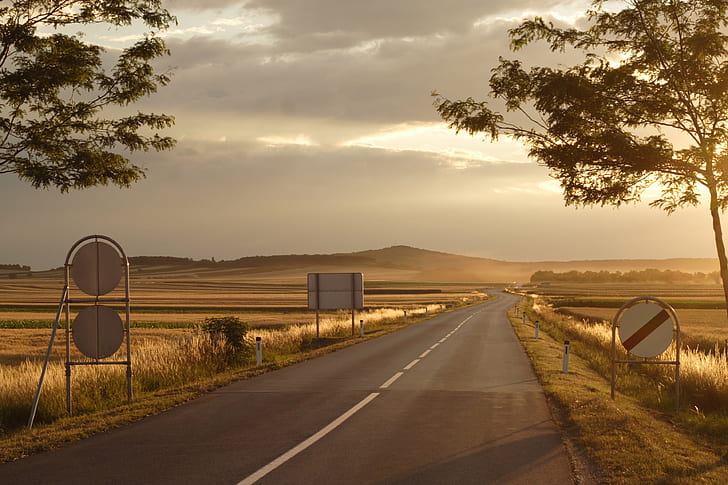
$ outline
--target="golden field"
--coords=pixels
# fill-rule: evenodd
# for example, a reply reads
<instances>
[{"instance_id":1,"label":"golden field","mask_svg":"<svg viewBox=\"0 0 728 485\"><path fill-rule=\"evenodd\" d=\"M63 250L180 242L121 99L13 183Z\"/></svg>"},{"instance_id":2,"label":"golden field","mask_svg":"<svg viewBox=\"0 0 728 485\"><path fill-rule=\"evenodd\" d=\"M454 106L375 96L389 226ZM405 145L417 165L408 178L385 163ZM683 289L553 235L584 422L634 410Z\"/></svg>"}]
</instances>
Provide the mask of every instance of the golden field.
<instances>
[{"instance_id":1,"label":"golden field","mask_svg":"<svg viewBox=\"0 0 728 485\"><path fill-rule=\"evenodd\" d=\"M556 308L574 315L611 322L620 307L632 298L643 296L650 296L659 298L674 307L680 321L682 333L690 337L724 343L728 340L728 317L726 313L722 287L715 285L681 285L659 284L646 285L608 284L556 284L547 286L528 288L529 293L542 297Z\"/></svg>"},{"instance_id":2,"label":"golden field","mask_svg":"<svg viewBox=\"0 0 728 485\"><path fill-rule=\"evenodd\" d=\"M306 276L299 271L284 278L282 274L253 277L221 271L194 272L147 267L131 273L130 282L131 310L131 341L135 395L149 396L159 391L205 382L222 373L255 368L255 357L248 351L232 357L225 341L204 331L204 325L209 317L223 317L247 323L250 327L245 338L250 350L255 337L262 337L265 363L274 365L323 346L343 344L352 339L350 311L321 311L320 316L320 339L316 339L315 312L307 309ZM0 276L0 436L16 433L27 419L49 341L65 279L62 270L28 275ZM359 320L363 320L367 338L402 326L405 310L409 321L419 320L428 313L436 313L451 307L484 299L482 285L411 283L365 280L365 289L371 289L376 293L364 296L365 309L355 312L356 330L354 339L359 338ZM73 370L74 409L81 414L112 408L126 401L124 369L119 366L80 367ZM54 344L51 362L38 413L38 425L52 423L64 416L64 361L66 336L64 312ZM91 303L71 303L71 322L76 314ZM88 297L71 283L69 298ZM72 361L85 360L71 342ZM123 290L117 289L104 297L123 297ZM125 360L124 346L112 360ZM123 313L118 303L107 303Z\"/></svg>"},{"instance_id":3,"label":"golden field","mask_svg":"<svg viewBox=\"0 0 728 485\"><path fill-rule=\"evenodd\" d=\"M306 276L290 274L286 280L279 274L275 279L269 276L245 279L228 272L181 272L168 268L145 268L140 272L132 272L130 282L132 341L136 344L177 338L190 332L208 317L221 315L237 317L254 328L279 328L287 326L305 326L315 323L315 312L307 309ZM26 358L36 359L43 356L50 336L50 327L55 317L65 279L62 271L57 270L14 279L0 277L0 326L17 327L28 321L47 328L0 328L0 363L17 362ZM437 284L367 281L364 288L386 293L390 291L398 293L365 295L366 309L397 308L401 316L406 309L410 313L439 305L456 305L473 296L481 286L469 284ZM349 311L321 311L321 318L351 319ZM71 281L70 298L85 296ZM65 314L56 341L62 343L64 339ZM80 304L71 304L71 319L84 307ZM123 291L117 288L108 297L123 296ZM148 328L155 326L178 327L174 328ZM55 352L61 352L58 344Z\"/></svg>"}]
</instances>

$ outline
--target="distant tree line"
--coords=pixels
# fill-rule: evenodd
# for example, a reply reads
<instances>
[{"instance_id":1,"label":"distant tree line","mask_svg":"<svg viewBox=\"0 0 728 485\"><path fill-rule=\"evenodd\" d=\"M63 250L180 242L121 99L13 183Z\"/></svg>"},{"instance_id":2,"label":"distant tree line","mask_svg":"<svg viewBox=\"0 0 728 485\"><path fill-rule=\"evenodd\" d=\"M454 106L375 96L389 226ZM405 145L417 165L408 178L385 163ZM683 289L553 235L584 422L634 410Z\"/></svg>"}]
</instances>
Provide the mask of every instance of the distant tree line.
<instances>
[{"instance_id":1,"label":"distant tree line","mask_svg":"<svg viewBox=\"0 0 728 485\"><path fill-rule=\"evenodd\" d=\"M187 265L195 263L199 263L190 258L163 256L137 256L128 258L131 265L147 265L156 266L179 265Z\"/></svg>"},{"instance_id":2,"label":"distant tree line","mask_svg":"<svg viewBox=\"0 0 728 485\"><path fill-rule=\"evenodd\" d=\"M15 271L19 271L26 272L31 271L31 267L26 265L12 264L0 264L0 270Z\"/></svg>"},{"instance_id":3,"label":"distant tree line","mask_svg":"<svg viewBox=\"0 0 728 485\"><path fill-rule=\"evenodd\" d=\"M704 273L700 272L690 273L672 270L645 269L640 271L619 272L599 271L572 271L560 273L549 271L537 271L531 276L530 283L559 282L590 283L713 283L720 283L720 272Z\"/></svg>"},{"instance_id":4,"label":"distant tree line","mask_svg":"<svg viewBox=\"0 0 728 485\"><path fill-rule=\"evenodd\" d=\"M234 260L224 260L216 261L214 257L210 259L195 260L191 258L164 256L139 256L129 257L129 261L132 266L173 266L231 268L243 268L275 266L280 267L303 264L308 265L360 265L371 264L375 262L373 258L345 255L286 255L245 257Z\"/></svg>"}]
</instances>

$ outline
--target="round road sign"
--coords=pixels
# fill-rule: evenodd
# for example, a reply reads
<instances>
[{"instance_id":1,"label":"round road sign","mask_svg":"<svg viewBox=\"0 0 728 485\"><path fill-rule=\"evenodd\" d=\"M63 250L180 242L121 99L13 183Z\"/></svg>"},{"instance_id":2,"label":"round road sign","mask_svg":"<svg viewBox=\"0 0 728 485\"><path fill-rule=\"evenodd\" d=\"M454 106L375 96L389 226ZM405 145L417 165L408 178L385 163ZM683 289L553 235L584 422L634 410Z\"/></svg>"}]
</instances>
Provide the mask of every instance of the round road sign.
<instances>
[{"instance_id":1,"label":"round road sign","mask_svg":"<svg viewBox=\"0 0 728 485\"><path fill-rule=\"evenodd\" d=\"M647 358L655 357L665 351L672 342L674 323L670 313L666 308L652 301L643 301L629 307L623 314L619 326L619 338L626 350L635 356Z\"/></svg>"},{"instance_id":2,"label":"round road sign","mask_svg":"<svg viewBox=\"0 0 728 485\"><path fill-rule=\"evenodd\" d=\"M111 246L104 242L97 241L88 243L81 247L74 256L72 263L71 272L73 279L78 287L87 294L95 296L103 295L113 290L119 283L122 273L122 261L117 251Z\"/></svg>"},{"instance_id":3,"label":"round road sign","mask_svg":"<svg viewBox=\"0 0 728 485\"><path fill-rule=\"evenodd\" d=\"M112 355L120 348L124 334L124 327L118 314L111 308L101 305L95 305L86 308L79 313L75 319L72 329L73 340L77 347L85 356L95 359L102 359Z\"/></svg>"}]
</instances>

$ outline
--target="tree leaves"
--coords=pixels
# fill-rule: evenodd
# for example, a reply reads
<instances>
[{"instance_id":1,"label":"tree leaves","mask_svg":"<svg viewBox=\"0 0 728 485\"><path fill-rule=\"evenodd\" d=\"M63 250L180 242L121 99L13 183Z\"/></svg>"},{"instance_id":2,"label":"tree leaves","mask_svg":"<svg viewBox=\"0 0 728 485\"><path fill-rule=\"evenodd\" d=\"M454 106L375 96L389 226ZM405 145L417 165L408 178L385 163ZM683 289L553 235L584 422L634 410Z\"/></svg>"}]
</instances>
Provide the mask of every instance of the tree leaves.
<instances>
[{"instance_id":1,"label":"tree leaves","mask_svg":"<svg viewBox=\"0 0 728 485\"><path fill-rule=\"evenodd\" d=\"M728 13L728 0L625 0L623 10L613 11L613 2L594 0L588 15L590 26L587 30L561 29L539 18L526 21L510 32L513 50L519 50L536 41L546 41L553 52L569 49L585 54L583 63L568 67L523 67L522 63L501 58L490 80L490 97L504 102L508 112L518 111L530 123L520 125L489 109L488 103L474 100L451 101L439 94L434 106L451 127L473 134L482 132L494 139L505 133L528 144L530 156L549 168L550 174L561 182L566 205L619 205L639 200L648 188L658 187L662 193L650 203L671 213L682 207L699 204L699 197L707 192L725 297L728 303L728 265L719 212L728 208Z\"/></svg>"},{"instance_id":2,"label":"tree leaves","mask_svg":"<svg viewBox=\"0 0 728 485\"><path fill-rule=\"evenodd\" d=\"M606 9L604 1L596 0L589 14L591 25L587 30L561 29L539 18L528 20L510 31L513 50L521 49L534 42L545 41L553 51L572 49L584 51L584 62L570 67L524 67L520 61L501 58L490 80L490 97L502 100L508 111L518 111L531 122L520 124L509 123L506 117L489 109L488 103L474 100L452 101L440 96L435 104L441 116L455 128L472 134L481 132L494 138L503 133L520 139L530 146L530 155L551 169L551 173L562 182L566 202L570 204L620 204L639 199L640 191L653 184L661 185L665 193L655 204L669 211L697 202L696 185L715 184L724 200L728 173L717 171L715 162L728 148L728 38L725 33L728 0L631 0L618 12ZM674 147L671 139L680 140L681 147Z\"/></svg>"},{"instance_id":3,"label":"tree leaves","mask_svg":"<svg viewBox=\"0 0 728 485\"><path fill-rule=\"evenodd\" d=\"M38 188L57 187L62 191L112 183L125 188L144 176L144 168L134 164L123 154L141 150L166 150L174 147L174 140L154 132L174 125L173 117L162 114L134 114L127 116L105 117L106 108L128 106L171 82L169 73L156 73L151 63L158 57L169 54L164 41L153 32L167 28L177 20L162 7L160 0L23 0L15 0L10 7L0 7L0 173L14 173ZM129 25L139 21L153 31L123 50L110 70L106 70L102 61L103 47L89 43L78 36L58 31L50 36L37 33L40 26L55 27L103 23L119 26Z\"/></svg>"}]
</instances>

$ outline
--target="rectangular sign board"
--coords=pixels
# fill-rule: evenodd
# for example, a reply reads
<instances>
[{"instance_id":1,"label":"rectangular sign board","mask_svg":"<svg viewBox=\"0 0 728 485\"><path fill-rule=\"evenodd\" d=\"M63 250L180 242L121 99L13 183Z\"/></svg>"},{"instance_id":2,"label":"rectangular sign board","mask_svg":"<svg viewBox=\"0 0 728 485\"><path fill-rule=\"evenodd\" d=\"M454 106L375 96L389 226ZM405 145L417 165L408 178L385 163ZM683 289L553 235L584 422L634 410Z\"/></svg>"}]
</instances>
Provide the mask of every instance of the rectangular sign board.
<instances>
[{"instance_id":1,"label":"rectangular sign board","mask_svg":"<svg viewBox=\"0 0 728 485\"><path fill-rule=\"evenodd\" d=\"M363 309L363 273L308 273L308 309L313 310L346 309Z\"/></svg>"}]
</instances>

